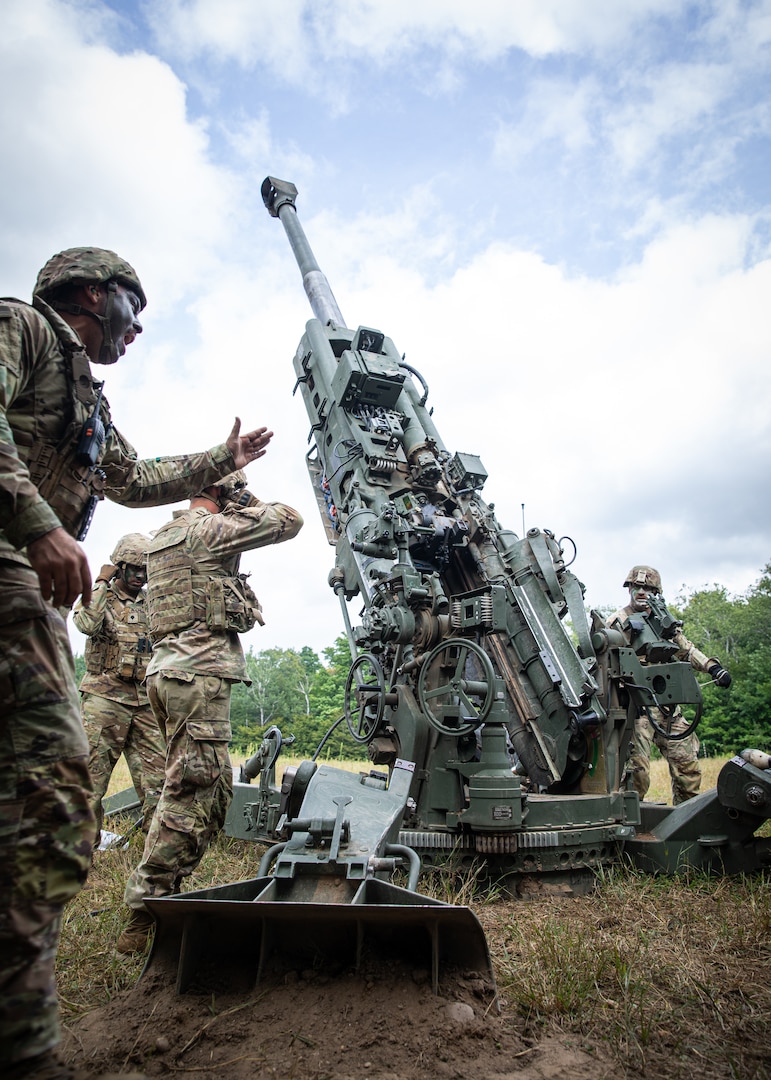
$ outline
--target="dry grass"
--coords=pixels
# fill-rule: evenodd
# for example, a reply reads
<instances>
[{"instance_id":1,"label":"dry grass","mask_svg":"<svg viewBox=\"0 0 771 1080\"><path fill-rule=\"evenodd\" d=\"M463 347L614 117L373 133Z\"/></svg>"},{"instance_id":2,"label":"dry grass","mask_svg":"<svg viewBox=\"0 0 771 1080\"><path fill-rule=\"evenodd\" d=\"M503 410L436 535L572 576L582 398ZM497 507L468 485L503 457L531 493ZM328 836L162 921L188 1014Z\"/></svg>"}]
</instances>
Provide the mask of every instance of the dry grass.
<instances>
[{"instance_id":1,"label":"dry grass","mask_svg":"<svg viewBox=\"0 0 771 1080\"><path fill-rule=\"evenodd\" d=\"M112 819L110 830L130 834L127 848L116 847L97 853L86 887L65 909L60 949L57 960L57 975L64 1019L74 1019L93 1008L110 1000L115 993L133 987L141 972L145 958L138 956L123 956L115 952L115 943L129 915L123 901L123 893L128 876L141 857L144 835L133 830L131 819ZM188 889L203 888L256 876L265 846L220 836L189 881Z\"/></svg>"},{"instance_id":2,"label":"dry grass","mask_svg":"<svg viewBox=\"0 0 771 1080\"><path fill-rule=\"evenodd\" d=\"M487 934L501 990L509 1008L524 1017L534 1036L556 1029L607 1047L621 1070L659 1077L735 1077L759 1079L771 1075L767 1033L771 1030L771 987L767 976L771 962L771 881L768 877L751 879L657 879L621 870L604 878L592 897L483 906L478 912Z\"/></svg>"},{"instance_id":3,"label":"dry grass","mask_svg":"<svg viewBox=\"0 0 771 1080\"><path fill-rule=\"evenodd\" d=\"M653 801L665 802L671 805L671 788L667 763L662 758L651 761L651 785L648 798ZM702 775L702 790L706 790L715 786L717 776L726 758L701 759ZM108 792L111 795L129 786L132 782L125 761L121 756L112 777ZM337 761L331 762L336 767L355 772L372 767L367 761ZM282 754L280 761L280 771L289 766L300 764L301 759ZM233 756L234 772L243 763L245 757Z\"/></svg>"},{"instance_id":4,"label":"dry grass","mask_svg":"<svg viewBox=\"0 0 771 1080\"><path fill-rule=\"evenodd\" d=\"M453 901L471 904L485 928L504 1006L504 1020L536 1040L556 1032L614 1062L614 1075L679 1080L767 1080L771 1075L769 1036L771 1029L771 877L713 879L697 874L677 879L655 878L620 868L601 877L592 896L514 902L478 888L473 873L432 882L431 891ZM66 910L57 969L65 1024L135 984L143 960L116 956L113 948L125 917L121 896L127 875L141 854L141 837L134 836L127 850L113 850L99 855L87 889ZM256 876L263 846L221 837L207 854L189 885L190 889ZM666 800L669 792L665 762L656 761L652 796Z\"/></svg>"},{"instance_id":5,"label":"dry grass","mask_svg":"<svg viewBox=\"0 0 771 1080\"><path fill-rule=\"evenodd\" d=\"M125 759L121 756L112 775L107 794L112 795L130 786L132 782ZM336 767L357 773L362 770L369 770L372 766L366 759L360 761L335 760L328 762ZM288 767L298 765L303 759L282 753L277 771L278 775L283 775L283 771ZM240 766L246 761L246 755L231 757L234 773L237 777Z\"/></svg>"},{"instance_id":6,"label":"dry grass","mask_svg":"<svg viewBox=\"0 0 771 1080\"><path fill-rule=\"evenodd\" d=\"M651 782L649 791L646 797L649 801L664 802L671 805L672 801L671 792L671 784L667 762L662 758L658 758L651 761ZM728 758L706 758L700 759L702 774L701 790L706 791L716 786L717 776Z\"/></svg>"}]
</instances>

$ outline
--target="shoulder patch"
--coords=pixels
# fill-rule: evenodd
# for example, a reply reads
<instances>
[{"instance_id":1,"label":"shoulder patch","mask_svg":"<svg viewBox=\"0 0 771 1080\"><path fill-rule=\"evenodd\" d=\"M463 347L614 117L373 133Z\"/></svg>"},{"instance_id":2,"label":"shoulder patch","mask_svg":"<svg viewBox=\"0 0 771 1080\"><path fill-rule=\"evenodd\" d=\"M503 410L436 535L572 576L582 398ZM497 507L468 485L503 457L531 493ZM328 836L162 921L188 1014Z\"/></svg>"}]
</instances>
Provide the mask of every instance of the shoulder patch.
<instances>
[{"instance_id":1,"label":"shoulder patch","mask_svg":"<svg viewBox=\"0 0 771 1080\"><path fill-rule=\"evenodd\" d=\"M14 378L19 377L22 369L22 358L24 349L22 331L22 324L18 315L18 311L8 297L0 301L0 366L10 372Z\"/></svg>"}]
</instances>

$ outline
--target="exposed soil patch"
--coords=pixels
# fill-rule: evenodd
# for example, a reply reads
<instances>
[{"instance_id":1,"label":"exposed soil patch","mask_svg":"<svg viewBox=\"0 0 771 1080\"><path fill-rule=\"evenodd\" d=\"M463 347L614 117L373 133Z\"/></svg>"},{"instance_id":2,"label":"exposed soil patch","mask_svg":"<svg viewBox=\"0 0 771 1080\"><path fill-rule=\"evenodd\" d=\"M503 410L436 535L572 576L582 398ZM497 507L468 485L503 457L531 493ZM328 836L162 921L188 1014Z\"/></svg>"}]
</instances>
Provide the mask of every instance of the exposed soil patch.
<instances>
[{"instance_id":1,"label":"exposed soil patch","mask_svg":"<svg viewBox=\"0 0 771 1080\"><path fill-rule=\"evenodd\" d=\"M261 1077L350 1080L372 1077L381 1080L403 1080L416 1076L473 1080L492 1078L598 1080L613 1073L609 1062L579 1046L575 1037L549 1037L537 1043L526 1036L504 1007L500 1016L492 1005L489 989L477 977L459 978L434 996L425 971L394 967L365 976L345 975L332 979L306 972L267 984L249 996L223 994L215 997L176 995L165 979L147 973L133 990L118 995L109 1005L93 1010L68 1032L63 1049L67 1060L90 1072L141 1069L152 1078L188 1072L203 1077L227 1076L233 1080Z\"/></svg>"}]
</instances>

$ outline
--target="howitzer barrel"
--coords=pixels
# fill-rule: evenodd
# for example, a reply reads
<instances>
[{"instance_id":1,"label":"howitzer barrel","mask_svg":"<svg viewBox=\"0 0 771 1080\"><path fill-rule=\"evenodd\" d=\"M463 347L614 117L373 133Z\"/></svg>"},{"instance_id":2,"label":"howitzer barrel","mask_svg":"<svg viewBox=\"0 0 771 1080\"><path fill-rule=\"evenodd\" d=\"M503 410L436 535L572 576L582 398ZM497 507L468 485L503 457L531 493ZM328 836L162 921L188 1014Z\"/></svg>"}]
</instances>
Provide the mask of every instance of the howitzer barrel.
<instances>
[{"instance_id":1,"label":"howitzer barrel","mask_svg":"<svg viewBox=\"0 0 771 1080\"><path fill-rule=\"evenodd\" d=\"M325 325L332 322L341 327L346 325L326 277L320 269L303 229L297 217L295 205L297 190L295 184L267 176L260 187L264 203L271 216L278 217L284 227L303 278L303 285L315 316Z\"/></svg>"}]
</instances>

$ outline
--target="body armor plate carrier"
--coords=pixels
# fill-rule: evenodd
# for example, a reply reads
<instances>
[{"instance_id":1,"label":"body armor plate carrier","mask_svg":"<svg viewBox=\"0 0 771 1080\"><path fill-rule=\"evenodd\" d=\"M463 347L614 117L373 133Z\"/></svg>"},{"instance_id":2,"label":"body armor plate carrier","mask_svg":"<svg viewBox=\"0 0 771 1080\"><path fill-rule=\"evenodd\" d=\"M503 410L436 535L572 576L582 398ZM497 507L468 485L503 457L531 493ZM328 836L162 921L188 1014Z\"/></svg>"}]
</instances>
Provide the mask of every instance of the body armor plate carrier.
<instances>
[{"instance_id":1,"label":"body armor plate carrier","mask_svg":"<svg viewBox=\"0 0 771 1080\"><path fill-rule=\"evenodd\" d=\"M173 522L158 531L148 553L148 606L150 635L155 642L169 633L176 633L202 621L210 630L246 632L262 621L260 604L247 582L247 576L208 569L204 574L193 556L183 549L187 528Z\"/></svg>"},{"instance_id":2,"label":"body armor plate carrier","mask_svg":"<svg viewBox=\"0 0 771 1080\"><path fill-rule=\"evenodd\" d=\"M85 650L85 666L88 673L97 675L105 673L114 674L124 680L142 683L152 651L147 631L144 607L130 604L108 605L104 624L99 633L87 639Z\"/></svg>"}]
</instances>

